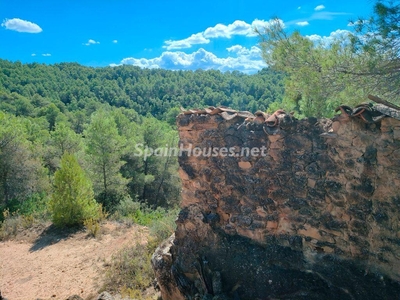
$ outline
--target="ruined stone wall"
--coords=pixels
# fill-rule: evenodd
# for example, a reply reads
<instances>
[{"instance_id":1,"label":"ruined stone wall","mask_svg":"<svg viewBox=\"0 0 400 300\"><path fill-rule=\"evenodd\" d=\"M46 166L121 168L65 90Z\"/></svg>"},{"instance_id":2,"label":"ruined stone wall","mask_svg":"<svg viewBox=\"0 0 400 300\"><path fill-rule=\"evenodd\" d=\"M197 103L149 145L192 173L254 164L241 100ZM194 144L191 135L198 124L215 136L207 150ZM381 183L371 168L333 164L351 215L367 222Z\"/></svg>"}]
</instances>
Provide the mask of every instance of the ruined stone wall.
<instances>
[{"instance_id":1,"label":"ruined stone wall","mask_svg":"<svg viewBox=\"0 0 400 300\"><path fill-rule=\"evenodd\" d=\"M221 115L199 114L181 114L177 120L182 148L234 147L234 155L208 157L185 154L179 158L182 183L182 210L178 216L176 234L161 246L153 257L153 264L164 299L399 299L400 288L400 121L386 117L376 124L364 124L361 120L340 116L332 120L318 120L314 118L299 120L286 116L278 127L266 127L265 123L253 122L246 124L241 117L225 118ZM265 149L266 155L240 156L243 147Z\"/></svg>"}]
</instances>

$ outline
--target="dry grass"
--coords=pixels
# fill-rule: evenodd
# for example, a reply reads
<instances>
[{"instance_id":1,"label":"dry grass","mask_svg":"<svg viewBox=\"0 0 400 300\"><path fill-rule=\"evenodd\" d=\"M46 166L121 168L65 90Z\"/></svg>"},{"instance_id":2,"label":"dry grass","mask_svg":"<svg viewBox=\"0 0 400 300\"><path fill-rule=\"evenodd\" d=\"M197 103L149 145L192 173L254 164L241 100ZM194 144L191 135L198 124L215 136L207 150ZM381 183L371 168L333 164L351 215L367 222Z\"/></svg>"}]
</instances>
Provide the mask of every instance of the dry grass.
<instances>
[{"instance_id":1,"label":"dry grass","mask_svg":"<svg viewBox=\"0 0 400 300\"><path fill-rule=\"evenodd\" d=\"M161 242L170 236L175 231L175 220L177 213L176 209L166 214L163 218L153 221L150 227L150 236L146 244L137 243L133 246L127 247L119 251L112 259L106 277L106 282L102 290L118 292L124 297L141 300L158 299L158 295L149 295L145 292L154 284L154 273L151 266L151 257L155 250Z\"/></svg>"}]
</instances>

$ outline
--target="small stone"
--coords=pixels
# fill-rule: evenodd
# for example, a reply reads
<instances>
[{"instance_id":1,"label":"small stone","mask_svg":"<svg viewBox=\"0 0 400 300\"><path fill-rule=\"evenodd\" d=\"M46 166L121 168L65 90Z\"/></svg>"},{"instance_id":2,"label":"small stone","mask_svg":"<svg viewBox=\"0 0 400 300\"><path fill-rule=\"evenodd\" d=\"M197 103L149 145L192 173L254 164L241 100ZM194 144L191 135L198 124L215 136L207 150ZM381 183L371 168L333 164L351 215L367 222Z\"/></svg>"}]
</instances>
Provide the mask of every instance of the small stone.
<instances>
[{"instance_id":1,"label":"small stone","mask_svg":"<svg viewBox=\"0 0 400 300\"><path fill-rule=\"evenodd\" d=\"M245 169L250 169L252 167L250 162L246 162L240 161L238 164L240 168Z\"/></svg>"}]
</instances>

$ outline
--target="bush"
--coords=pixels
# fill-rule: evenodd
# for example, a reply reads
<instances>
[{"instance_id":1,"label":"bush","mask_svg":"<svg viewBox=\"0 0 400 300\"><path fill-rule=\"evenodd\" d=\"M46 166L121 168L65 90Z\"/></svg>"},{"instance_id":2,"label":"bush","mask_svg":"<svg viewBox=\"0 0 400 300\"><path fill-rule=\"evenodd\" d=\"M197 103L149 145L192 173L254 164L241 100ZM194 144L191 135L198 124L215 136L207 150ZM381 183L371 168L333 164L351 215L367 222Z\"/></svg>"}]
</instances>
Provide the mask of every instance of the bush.
<instances>
[{"instance_id":1,"label":"bush","mask_svg":"<svg viewBox=\"0 0 400 300\"><path fill-rule=\"evenodd\" d=\"M157 244L157 247L163 241L170 237L175 230L176 228L175 220L179 212L179 208L175 208L177 209L170 210L166 212L165 213L162 217L158 219L153 221L150 226L150 234Z\"/></svg>"},{"instance_id":2,"label":"bush","mask_svg":"<svg viewBox=\"0 0 400 300\"><path fill-rule=\"evenodd\" d=\"M32 226L36 222L35 218L31 215L21 215L16 212L10 213L7 209L2 212L4 221L0 222L0 241L8 239L16 235L19 230L26 229Z\"/></svg>"},{"instance_id":3,"label":"bush","mask_svg":"<svg viewBox=\"0 0 400 300\"><path fill-rule=\"evenodd\" d=\"M48 199L45 194L46 193L38 193L31 195L31 196L21 203L18 210L21 215L29 216L42 217L44 218L46 216L47 212Z\"/></svg>"},{"instance_id":4,"label":"bush","mask_svg":"<svg viewBox=\"0 0 400 300\"><path fill-rule=\"evenodd\" d=\"M134 223L145 226L150 226L153 222L164 218L168 213L166 209L160 207L153 209L145 203L141 203L133 200L128 196L123 199L116 208L114 215L114 219L120 219L124 221L131 221Z\"/></svg>"},{"instance_id":5,"label":"bush","mask_svg":"<svg viewBox=\"0 0 400 300\"><path fill-rule=\"evenodd\" d=\"M54 191L49 203L49 209L52 215L52 221L57 226L71 226L82 225L86 219L99 220L101 216L100 213L102 210L101 206L95 200L92 185L90 181L86 176L83 170L80 166L75 156L67 153L63 155L61 162L61 168L55 172L55 182Z\"/></svg>"},{"instance_id":6,"label":"bush","mask_svg":"<svg viewBox=\"0 0 400 300\"><path fill-rule=\"evenodd\" d=\"M48 203L48 199L45 193L36 193L31 195L26 199L21 202L20 200L16 199L12 199L5 205L0 205L0 212L7 211L11 215L19 215L28 217L29 216L39 220L46 220L49 218L47 209ZM4 214L0 214L0 222L5 220Z\"/></svg>"}]
</instances>

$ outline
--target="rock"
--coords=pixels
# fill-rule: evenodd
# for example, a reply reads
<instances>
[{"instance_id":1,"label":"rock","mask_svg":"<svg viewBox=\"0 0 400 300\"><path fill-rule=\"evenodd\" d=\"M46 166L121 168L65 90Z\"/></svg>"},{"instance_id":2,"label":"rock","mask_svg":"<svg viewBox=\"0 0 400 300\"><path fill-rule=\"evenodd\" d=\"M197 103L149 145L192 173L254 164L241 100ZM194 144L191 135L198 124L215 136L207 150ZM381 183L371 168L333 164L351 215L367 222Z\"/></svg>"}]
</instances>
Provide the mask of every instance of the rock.
<instances>
[{"instance_id":1,"label":"rock","mask_svg":"<svg viewBox=\"0 0 400 300\"><path fill-rule=\"evenodd\" d=\"M0 300L7 300L7 298L3 297L1 291L0 292Z\"/></svg>"},{"instance_id":2,"label":"rock","mask_svg":"<svg viewBox=\"0 0 400 300\"><path fill-rule=\"evenodd\" d=\"M400 292L400 240L398 232L398 223L400 211L400 165L399 120L387 117L374 126L366 125L357 118L336 117L332 120L310 118L303 120L280 119L280 126L270 127L254 122L247 126L239 126L237 118L224 118L218 115L181 115L177 122L181 140L203 149L206 142L216 148L231 147L239 154L243 148L266 147L266 155L196 157L188 155L179 159L183 187L181 211L178 217L176 233L158 248L151 259L163 300L199 299L397 299Z\"/></svg>"},{"instance_id":3,"label":"rock","mask_svg":"<svg viewBox=\"0 0 400 300\"><path fill-rule=\"evenodd\" d=\"M85 300L83 298L78 295L71 295L73 296L69 296L66 300Z\"/></svg>"},{"instance_id":4,"label":"rock","mask_svg":"<svg viewBox=\"0 0 400 300\"><path fill-rule=\"evenodd\" d=\"M97 298L97 300L114 300L114 297L109 293L105 291L101 293Z\"/></svg>"}]
</instances>

